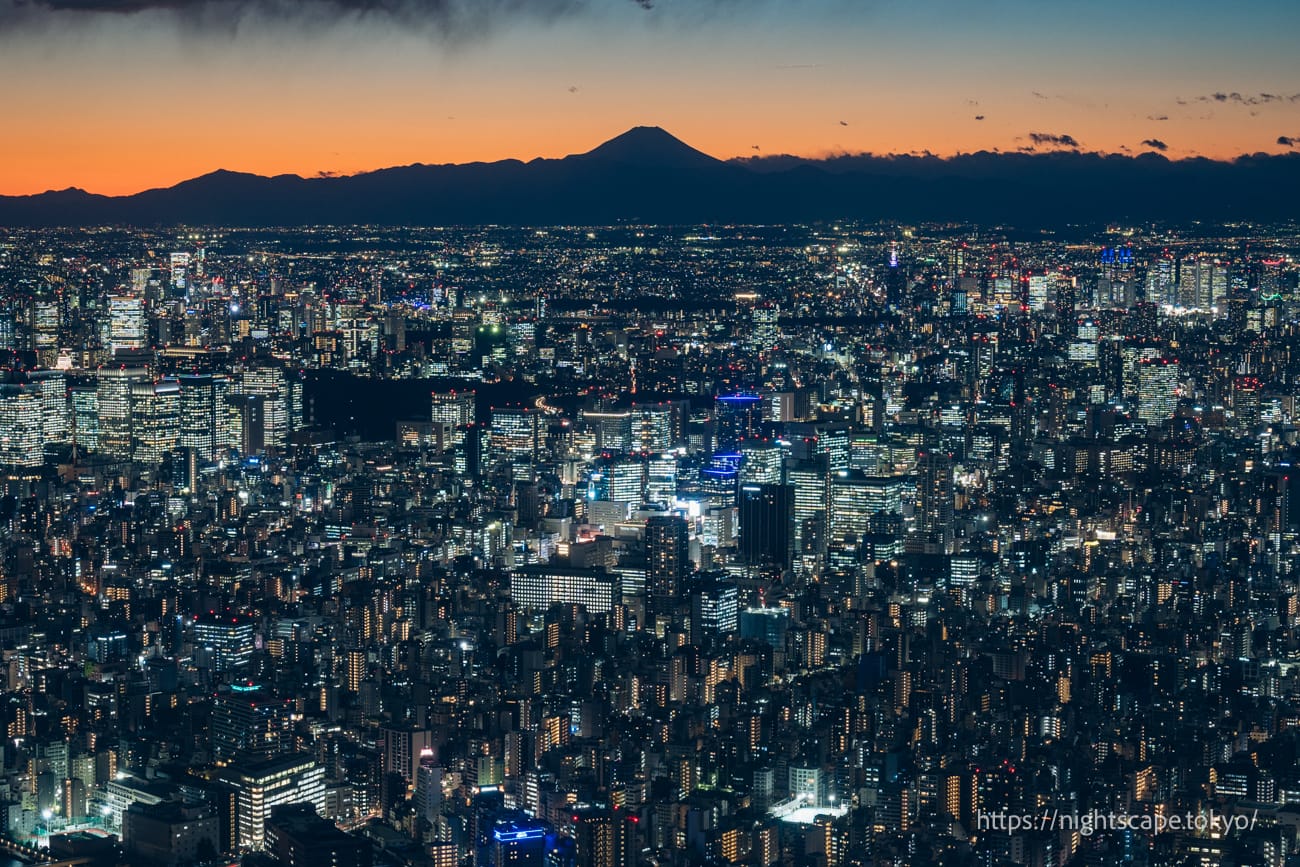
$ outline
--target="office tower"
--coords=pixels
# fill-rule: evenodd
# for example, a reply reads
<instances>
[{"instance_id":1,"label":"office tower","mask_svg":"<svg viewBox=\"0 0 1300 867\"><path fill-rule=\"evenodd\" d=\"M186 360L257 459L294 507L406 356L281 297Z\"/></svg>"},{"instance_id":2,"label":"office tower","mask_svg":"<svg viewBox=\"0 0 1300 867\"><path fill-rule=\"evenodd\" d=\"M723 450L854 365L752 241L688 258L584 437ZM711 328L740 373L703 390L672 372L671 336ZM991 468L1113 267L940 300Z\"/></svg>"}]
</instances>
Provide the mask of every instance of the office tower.
<instances>
[{"instance_id":1,"label":"office tower","mask_svg":"<svg viewBox=\"0 0 1300 867\"><path fill-rule=\"evenodd\" d=\"M553 604L581 605L592 614L608 613L620 599L617 573L607 572L602 569L585 569L543 565L518 567L510 576L510 596L522 608L546 611Z\"/></svg>"},{"instance_id":2,"label":"office tower","mask_svg":"<svg viewBox=\"0 0 1300 867\"><path fill-rule=\"evenodd\" d=\"M221 451L232 449L242 456L258 455L266 450L265 436L267 431L266 417L266 400L262 395L250 394L226 394L222 406L222 417L218 441Z\"/></svg>"},{"instance_id":3,"label":"office tower","mask_svg":"<svg viewBox=\"0 0 1300 867\"><path fill-rule=\"evenodd\" d=\"M667 403L633 405L632 448L637 451L649 453L659 453L671 450L674 444L674 418L676 410L673 404Z\"/></svg>"},{"instance_id":4,"label":"office tower","mask_svg":"<svg viewBox=\"0 0 1300 867\"><path fill-rule=\"evenodd\" d=\"M790 567L793 544L794 492L789 484L741 485L739 496L740 552L742 560L750 567L773 567L784 570Z\"/></svg>"},{"instance_id":5,"label":"office tower","mask_svg":"<svg viewBox=\"0 0 1300 867\"><path fill-rule=\"evenodd\" d=\"M320 817L314 808L304 803L274 806L270 811L264 827L265 851L284 867L308 867L313 864L322 867L371 867L374 860L372 843L368 837L345 833L332 822Z\"/></svg>"},{"instance_id":6,"label":"office tower","mask_svg":"<svg viewBox=\"0 0 1300 867\"><path fill-rule=\"evenodd\" d=\"M786 469L786 483L792 488L794 495L793 515L795 548L800 555L815 556L825 552L828 514L828 506L832 502L825 456L807 460L788 461Z\"/></svg>"},{"instance_id":7,"label":"office tower","mask_svg":"<svg viewBox=\"0 0 1300 867\"><path fill-rule=\"evenodd\" d=\"M452 391L450 392L433 392L431 396L431 422L451 425L453 429L476 423L476 393L472 391ZM454 444L459 444L459 440L453 440Z\"/></svg>"},{"instance_id":8,"label":"office tower","mask_svg":"<svg viewBox=\"0 0 1300 867\"><path fill-rule=\"evenodd\" d=\"M27 372L26 379L30 386L38 395L42 409L42 437L47 444L66 444L72 442L72 425L68 394L68 386L65 374L57 370L40 370Z\"/></svg>"},{"instance_id":9,"label":"office tower","mask_svg":"<svg viewBox=\"0 0 1300 867\"><path fill-rule=\"evenodd\" d=\"M98 445L101 452L111 457L123 460L131 459L133 449L132 430L132 401L135 384L148 382L147 372L143 368L109 367L98 370L97 378Z\"/></svg>"},{"instance_id":10,"label":"office tower","mask_svg":"<svg viewBox=\"0 0 1300 867\"><path fill-rule=\"evenodd\" d=\"M237 615L207 614L196 618L194 625L194 639L196 660L200 667L206 667L215 672L236 671L249 663L254 650L254 625L251 620Z\"/></svg>"},{"instance_id":11,"label":"office tower","mask_svg":"<svg viewBox=\"0 0 1300 867\"><path fill-rule=\"evenodd\" d=\"M205 462L215 461L226 446L226 399L229 383L223 374L199 374L178 376L180 392L179 403L180 423L179 444L193 450L200 461Z\"/></svg>"},{"instance_id":12,"label":"office tower","mask_svg":"<svg viewBox=\"0 0 1300 867\"><path fill-rule=\"evenodd\" d=\"M231 387L232 393L256 396L263 398L264 435L263 440L265 448L283 449L290 434L302 425L302 382L297 378L288 376L282 367L270 365L247 368Z\"/></svg>"},{"instance_id":13,"label":"office tower","mask_svg":"<svg viewBox=\"0 0 1300 867\"><path fill-rule=\"evenodd\" d=\"M776 304L767 303L755 307L751 312L751 329L750 346L757 352L771 352L776 346L780 334L778 326L779 314L779 308Z\"/></svg>"},{"instance_id":14,"label":"office tower","mask_svg":"<svg viewBox=\"0 0 1300 867\"><path fill-rule=\"evenodd\" d=\"M762 432L762 400L759 395L739 393L717 396L714 406L714 424L716 449L721 450L735 450L743 440L758 438Z\"/></svg>"},{"instance_id":15,"label":"office tower","mask_svg":"<svg viewBox=\"0 0 1300 867\"><path fill-rule=\"evenodd\" d=\"M490 458L492 465L507 464L516 480L532 480L534 473L534 467L538 457L539 433L539 412L528 408L493 408L491 415Z\"/></svg>"},{"instance_id":16,"label":"office tower","mask_svg":"<svg viewBox=\"0 0 1300 867\"><path fill-rule=\"evenodd\" d=\"M94 383L77 383L70 388L71 419L75 443L82 452L96 452L99 448L99 424L98 389Z\"/></svg>"},{"instance_id":17,"label":"office tower","mask_svg":"<svg viewBox=\"0 0 1300 867\"><path fill-rule=\"evenodd\" d=\"M0 465L10 469L41 467L44 461L43 406L41 397L32 386L24 384L1 384L0 389Z\"/></svg>"},{"instance_id":18,"label":"office tower","mask_svg":"<svg viewBox=\"0 0 1300 867\"><path fill-rule=\"evenodd\" d=\"M889 515L902 513L902 478L869 476L857 471L844 471L832 475L830 482L830 501L831 507L829 537L830 543L836 545L841 544L849 537L861 540L872 532L871 525L873 517L881 513Z\"/></svg>"},{"instance_id":19,"label":"office tower","mask_svg":"<svg viewBox=\"0 0 1300 867\"><path fill-rule=\"evenodd\" d=\"M691 590L691 639L693 644L705 646L738 629L739 595L737 585L716 573L701 573L700 579Z\"/></svg>"},{"instance_id":20,"label":"office tower","mask_svg":"<svg viewBox=\"0 0 1300 867\"><path fill-rule=\"evenodd\" d=\"M109 315L108 343L110 351L115 352L125 349L143 349L149 346L148 323L144 301L140 294L112 295L108 299Z\"/></svg>"},{"instance_id":21,"label":"office tower","mask_svg":"<svg viewBox=\"0 0 1300 867\"><path fill-rule=\"evenodd\" d=\"M639 436L642 432L637 428L638 440L633 438L633 413L629 411L583 411L580 415L581 424L592 437L593 452L627 452L635 450L640 445Z\"/></svg>"},{"instance_id":22,"label":"office tower","mask_svg":"<svg viewBox=\"0 0 1300 867\"><path fill-rule=\"evenodd\" d=\"M157 382L136 382L132 384L131 407L132 461L144 467L154 467L162 462L167 452L176 447L180 433L180 386L176 380L162 380Z\"/></svg>"},{"instance_id":23,"label":"office tower","mask_svg":"<svg viewBox=\"0 0 1300 867\"><path fill-rule=\"evenodd\" d=\"M487 849L486 861L478 867L544 867L549 847L547 826L538 821L521 820L497 822L492 829Z\"/></svg>"},{"instance_id":24,"label":"office tower","mask_svg":"<svg viewBox=\"0 0 1300 867\"><path fill-rule=\"evenodd\" d=\"M1165 358L1142 359L1138 367L1138 418L1150 425L1158 424L1171 417L1176 409L1178 400L1179 365L1177 360Z\"/></svg>"},{"instance_id":25,"label":"office tower","mask_svg":"<svg viewBox=\"0 0 1300 867\"><path fill-rule=\"evenodd\" d=\"M169 258L171 283L174 290L181 294L185 293L188 285L188 271L190 263L190 252L171 252Z\"/></svg>"},{"instance_id":26,"label":"office tower","mask_svg":"<svg viewBox=\"0 0 1300 867\"><path fill-rule=\"evenodd\" d=\"M743 442L739 449L742 458L739 473L738 482L742 485L780 484L783 480L784 451L773 442L760 440Z\"/></svg>"},{"instance_id":27,"label":"office tower","mask_svg":"<svg viewBox=\"0 0 1300 867\"><path fill-rule=\"evenodd\" d=\"M917 483L919 524L921 531L928 533L939 533L951 530L953 517L953 465L951 456L943 452L931 450L917 455L918 479Z\"/></svg>"},{"instance_id":28,"label":"office tower","mask_svg":"<svg viewBox=\"0 0 1300 867\"><path fill-rule=\"evenodd\" d=\"M287 756L260 762L238 763L230 767L222 776L235 789L237 835L238 845L242 848L258 850L264 848L266 824L275 807L286 805L309 805L318 813L325 809L324 769L310 755L292 754Z\"/></svg>"},{"instance_id":29,"label":"office tower","mask_svg":"<svg viewBox=\"0 0 1300 867\"><path fill-rule=\"evenodd\" d=\"M213 759L224 764L234 759L249 760L265 760L274 758L285 752L293 744L292 731L293 700L289 698L277 698L260 690L237 686L228 692L220 692L214 700L210 732Z\"/></svg>"},{"instance_id":30,"label":"office tower","mask_svg":"<svg viewBox=\"0 0 1300 867\"><path fill-rule=\"evenodd\" d=\"M645 501L649 503L669 504L675 499L677 491L677 458L672 454L658 454L647 458L645 465Z\"/></svg>"},{"instance_id":31,"label":"office tower","mask_svg":"<svg viewBox=\"0 0 1300 867\"><path fill-rule=\"evenodd\" d=\"M1048 292L1048 276L1040 274L1029 275L1028 282L1028 305L1031 311L1037 312L1042 311L1046 308L1049 299Z\"/></svg>"},{"instance_id":32,"label":"office tower","mask_svg":"<svg viewBox=\"0 0 1300 867\"><path fill-rule=\"evenodd\" d=\"M620 457L598 461L590 476L588 491L589 499L626 504L638 504L644 501L645 477L646 463L641 457Z\"/></svg>"},{"instance_id":33,"label":"office tower","mask_svg":"<svg viewBox=\"0 0 1300 867\"><path fill-rule=\"evenodd\" d=\"M690 572L688 524L680 515L652 516L646 521L645 542L647 564L646 569L646 588L653 610L657 612L670 611L681 592L683 580Z\"/></svg>"}]
</instances>

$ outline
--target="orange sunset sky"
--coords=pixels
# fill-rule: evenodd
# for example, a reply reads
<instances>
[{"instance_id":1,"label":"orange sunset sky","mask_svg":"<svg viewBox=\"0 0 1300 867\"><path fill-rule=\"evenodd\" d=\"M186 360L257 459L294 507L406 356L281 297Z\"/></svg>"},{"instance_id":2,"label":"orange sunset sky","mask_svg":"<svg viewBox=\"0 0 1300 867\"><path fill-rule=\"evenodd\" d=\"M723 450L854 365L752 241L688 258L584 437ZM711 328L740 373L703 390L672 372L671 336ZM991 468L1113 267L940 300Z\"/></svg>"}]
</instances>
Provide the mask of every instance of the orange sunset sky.
<instances>
[{"instance_id":1,"label":"orange sunset sky","mask_svg":"<svg viewBox=\"0 0 1300 867\"><path fill-rule=\"evenodd\" d=\"M1300 19L1299 4L1275 2L1091 4L842 2L659 2L649 9L629 0L558 4L544 13L520 13L514 4L489 2L457 21L428 24L404 5L394 14L351 14L347 2L308 1L301 15L268 15L220 0L192 4L197 11L88 12L0 2L0 194L27 194L73 186L104 194L131 193L223 168L265 174L363 171L391 165L561 156L589 149L633 125L658 124L699 149L720 157L791 153L1011 150L1028 146L1030 132L1072 136L1086 150L1135 153L1161 147L1169 158L1286 151L1278 137L1300 137L1300 67L1289 39Z\"/></svg>"}]
</instances>

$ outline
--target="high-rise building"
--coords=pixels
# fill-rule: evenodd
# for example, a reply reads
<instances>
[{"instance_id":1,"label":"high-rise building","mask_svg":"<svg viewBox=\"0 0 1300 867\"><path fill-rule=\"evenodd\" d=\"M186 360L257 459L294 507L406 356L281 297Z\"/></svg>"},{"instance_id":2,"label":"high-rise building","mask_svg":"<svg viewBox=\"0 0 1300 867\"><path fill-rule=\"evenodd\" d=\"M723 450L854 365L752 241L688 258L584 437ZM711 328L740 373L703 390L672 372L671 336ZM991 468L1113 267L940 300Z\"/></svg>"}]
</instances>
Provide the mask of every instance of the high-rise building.
<instances>
[{"instance_id":1,"label":"high-rise building","mask_svg":"<svg viewBox=\"0 0 1300 867\"><path fill-rule=\"evenodd\" d=\"M788 462L786 469L786 483L790 485L794 494L793 518L794 524L794 543L797 552L803 555L814 556L825 552L829 505L832 501L829 486L829 478L825 456L819 456L812 459Z\"/></svg>"},{"instance_id":2,"label":"high-rise building","mask_svg":"<svg viewBox=\"0 0 1300 867\"><path fill-rule=\"evenodd\" d=\"M138 294L112 295L108 299L109 315L109 329L108 340L110 350L114 352L125 349L143 349L149 346L148 321L143 298Z\"/></svg>"},{"instance_id":3,"label":"high-rise building","mask_svg":"<svg viewBox=\"0 0 1300 867\"><path fill-rule=\"evenodd\" d=\"M645 541L647 562L646 577L647 591L655 611L670 611L681 591L683 580L690 570L688 525L683 517L676 515L653 516L646 522Z\"/></svg>"},{"instance_id":4,"label":"high-rise building","mask_svg":"<svg viewBox=\"0 0 1300 867\"><path fill-rule=\"evenodd\" d=\"M195 619L194 628L196 659L201 667L206 667L215 672L236 671L249 663L254 650L254 624L250 619L237 615L207 614Z\"/></svg>"},{"instance_id":5,"label":"high-rise building","mask_svg":"<svg viewBox=\"0 0 1300 867\"><path fill-rule=\"evenodd\" d=\"M1178 400L1179 365L1177 361L1166 358L1154 358L1141 361L1138 368L1138 417L1148 424L1158 424L1171 417L1176 409Z\"/></svg>"},{"instance_id":6,"label":"high-rise building","mask_svg":"<svg viewBox=\"0 0 1300 867\"><path fill-rule=\"evenodd\" d=\"M422 757L431 754L434 742L432 732L415 726L405 725L386 725L381 729L380 736L383 752L385 773L397 773L410 784L416 783Z\"/></svg>"},{"instance_id":7,"label":"high-rise building","mask_svg":"<svg viewBox=\"0 0 1300 867\"><path fill-rule=\"evenodd\" d=\"M34 388L26 384L2 384L0 388L0 465L10 469L39 467L44 463L43 408L41 397Z\"/></svg>"},{"instance_id":8,"label":"high-rise building","mask_svg":"<svg viewBox=\"0 0 1300 867\"><path fill-rule=\"evenodd\" d=\"M839 544L851 536L860 540L871 532L872 517L882 513L889 515L902 513L902 478L869 476L857 471L842 471L833 475L830 482L830 515L829 542Z\"/></svg>"},{"instance_id":9,"label":"high-rise building","mask_svg":"<svg viewBox=\"0 0 1300 867\"><path fill-rule=\"evenodd\" d=\"M68 394L68 383L64 372L60 370L41 370L28 372L26 376L28 383L38 393L42 408L42 436L47 444L66 444L72 442L72 425Z\"/></svg>"},{"instance_id":10,"label":"high-rise building","mask_svg":"<svg viewBox=\"0 0 1300 867\"><path fill-rule=\"evenodd\" d=\"M621 867L620 854L617 836L621 829L612 811L605 809L583 808L574 811L571 815L574 844L575 867Z\"/></svg>"},{"instance_id":11,"label":"high-rise building","mask_svg":"<svg viewBox=\"0 0 1300 867\"><path fill-rule=\"evenodd\" d=\"M431 421L435 423L448 424L455 428L474 424L476 420L476 393L472 391L452 391L450 392L433 392L431 396Z\"/></svg>"},{"instance_id":12,"label":"high-rise building","mask_svg":"<svg viewBox=\"0 0 1300 867\"><path fill-rule=\"evenodd\" d=\"M97 376L98 444L100 452L118 459L127 460L131 458L133 449L132 428L132 401L135 384L148 382L147 372L143 368L110 367L99 369Z\"/></svg>"},{"instance_id":13,"label":"high-rise building","mask_svg":"<svg viewBox=\"0 0 1300 867\"><path fill-rule=\"evenodd\" d=\"M511 573L510 586L511 598L522 608L545 610L555 603L584 606L591 614L608 613L620 599L617 574L597 569L581 569L546 566L524 566Z\"/></svg>"},{"instance_id":14,"label":"high-rise building","mask_svg":"<svg viewBox=\"0 0 1300 867\"><path fill-rule=\"evenodd\" d=\"M95 384L80 383L72 386L70 390L71 417L76 445L84 452L94 452L99 450L99 423L98 390Z\"/></svg>"},{"instance_id":15,"label":"high-rise building","mask_svg":"<svg viewBox=\"0 0 1300 867\"><path fill-rule=\"evenodd\" d=\"M626 452L635 450L639 445L640 429L636 431L638 439L633 436L632 411L583 411L580 416L582 426L587 432L595 452Z\"/></svg>"},{"instance_id":16,"label":"high-rise building","mask_svg":"<svg viewBox=\"0 0 1300 867\"><path fill-rule=\"evenodd\" d=\"M133 462L145 467L154 467L162 462L166 453L177 446L180 434L180 384L175 380L163 380L156 382L136 382L132 384L131 401L131 458Z\"/></svg>"},{"instance_id":17,"label":"high-rise building","mask_svg":"<svg viewBox=\"0 0 1300 867\"><path fill-rule=\"evenodd\" d=\"M230 390L238 394L260 396L264 404L263 414L264 426L263 441L265 448L284 449L290 433L302 426L302 384L299 379L289 377L283 367L272 365L265 365L247 368Z\"/></svg>"},{"instance_id":18,"label":"high-rise building","mask_svg":"<svg viewBox=\"0 0 1300 867\"><path fill-rule=\"evenodd\" d=\"M638 404L633 406L632 448L637 451L649 453L667 452L672 449L675 441L675 417L677 410L673 403L656 403L654 404Z\"/></svg>"},{"instance_id":19,"label":"high-rise building","mask_svg":"<svg viewBox=\"0 0 1300 867\"><path fill-rule=\"evenodd\" d=\"M741 485L739 496L740 552L742 560L749 566L789 569L793 547L794 492L789 484Z\"/></svg>"},{"instance_id":20,"label":"high-rise building","mask_svg":"<svg viewBox=\"0 0 1300 867\"><path fill-rule=\"evenodd\" d=\"M236 816L238 846L245 849L258 850L264 848L266 826L274 808L283 805L309 804L318 814L325 809L324 767L318 765L313 757L303 754L292 754L287 756L261 762L239 763L230 767L223 776L236 791Z\"/></svg>"},{"instance_id":21,"label":"high-rise building","mask_svg":"<svg viewBox=\"0 0 1300 867\"><path fill-rule=\"evenodd\" d=\"M919 525L922 531L928 533L939 533L951 531L953 518L954 499L953 488L953 465L951 456L944 452L931 450L918 454L917 464L918 478L917 482Z\"/></svg>"},{"instance_id":22,"label":"high-rise building","mask_svg":"<svg viewBox=\"0 0 1300 867\"><path fill-rule=\"evenodd\" d=\"M213 758L219 762L227 762L234 759L255 760L271 759L283 754L291 743L293 700L288 698L277 698L260 690L235 687L232 691L219 693L214 701L210 730Z\"/></svg>"},{"instance_id":23,"label":"high-rise building","mask_svg":"<svg viewBox=\"0 0 1300 867\"><path fill-rule=\"evenodd\" d=\"M532 480L538 455L540 412L527 408L493 408L491 417L490 458L493 465L504 463L510 467L516 480Z\"/></svg>"},{"instance_id":24,"label":"high-rise building","mask_svg":"<svg viewBox=\"0 0 1300 867\"><path fill-rule=\"evenodd\" d=\"M720 450L736 449L743 440L758 438L762 432L762 418L763 414L762 399L758 394L739 393L717 396L714 407L715 447Z\"/></svg>"},{"instance_id":25,"label":"high-rise building","mask_svg":"<svg viewBox=\"0 0 1300 867\"><path fill-rule=\"evenodd\" d=\"M179 376L179 444L194 450L199 460L206 462L215 460L226 446L226 398L229 384L226 376L219 374L200 374Z\"/></svg>"},{"instance_id":26,"label":"high-rise building","mask_svg":"<svg viewBox=\"0 0 1300 867\"><path fill-rule=\"evenodd\" d=\"M544 867L549 846L548 841L550 834L547 826L540 822L524 820L498 822L492 829L488 846L486 862L482 867Z\"/></svg>"}]
</instances>

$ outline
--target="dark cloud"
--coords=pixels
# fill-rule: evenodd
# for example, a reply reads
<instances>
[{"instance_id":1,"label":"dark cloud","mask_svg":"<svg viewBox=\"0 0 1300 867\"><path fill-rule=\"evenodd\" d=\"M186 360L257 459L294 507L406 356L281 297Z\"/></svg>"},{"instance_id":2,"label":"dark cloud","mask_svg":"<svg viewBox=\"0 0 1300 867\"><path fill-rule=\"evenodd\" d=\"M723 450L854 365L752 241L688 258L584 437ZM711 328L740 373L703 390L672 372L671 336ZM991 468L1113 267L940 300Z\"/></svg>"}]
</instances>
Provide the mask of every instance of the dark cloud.
<instances>
[{"instance_id":1,"label":"dark cloud","mask_svg":"<svg viewBox=\"0 0 1300 867\"><path fill-rule=\"evenodd\" d=\"M977 115L973 118L977 121L981 121L985 119L985 115Z\"/></svg>"},{"instance_id":2,"label":"dark cloud","mask_svg":"<svg viewBox=\"0 0 1300 867\"><path fill-rule=\"evenodd\" d=\"M839 124L839 125L847 127L849 125L847 121L841 120L840 119Z\"/></svg>"},{"instance_id":3,"label":"dark cloud","mask_svg":"<svg viewBox=\"0 0 1300 867\"><path fill-rule=\"evenodd\" d=\"M1035 132L1032 132L1027 135L1034 145L1047 145L1074 148L1080 147L1080 143L1072 135Z\"/></svg>"},{"instance_id":4,"label":"dark cloud","mask_svg":"<svg viewBox=\"0 0 1300 867\"><path fill-rule=\"evenodd\" d=\"M1290 148L1293 148L1300 145L1300 136L1287 136L1283 135L1278 137L1276 140L1276 144Z\"/></svg>"},{"instance_id":5,"label":"dark cloud","mask_svg":"<svg viewBox=\"0 0 1300 867\"><path fill-rule=\"evenodd\" d=\"M1147 118L1148 120L1157 121L1166 121L1169 119L1168 115L1148 115Z\"/></svg>"},{"instance_id":6,"label":"dark cloud","mask_svg":"<svg viewBox=\"0 0 1300 867\"><path fill-rule=\"evenodd\" d=\"M461 36L481 33L509 20L547 21L575 15L599 6L631 5L647 11L654 10L655 0L0 0L0 31L11 30L36 22L121 17L145 13L159 13L174 16L179 21L229 33L246 21L280 21L327 26L341 21L362 19L379 21L448 36Z\"/></svg>"},{"instance_id":7,"label":"dark cloud","mask_svg":"<svg viewBox=\"0 0 1300 867\"><path fill-rule=\"evenodd\" d=\"M1142 140L1141 144L1149 148L1162 152L1167 150L1168 146L1164 141L1153 138Z\"/></svg>"},{"instance_id":8,"label":"dark cloud","mask_svg":"<svg viewBox=\"0 0 1300 867\"><path fill-rule=\"evenodd\" d=\"M1178 104L1187 104L1191 102L1233 104L1252 106L1266 105L1272 103L1300 103L1300 93L1282 94L1263 92L1254 95L1237 92L1227 92L1219 91L1211 94L1198 96L1189 100L1177 99Z\"/></svg>"}]
</instances>

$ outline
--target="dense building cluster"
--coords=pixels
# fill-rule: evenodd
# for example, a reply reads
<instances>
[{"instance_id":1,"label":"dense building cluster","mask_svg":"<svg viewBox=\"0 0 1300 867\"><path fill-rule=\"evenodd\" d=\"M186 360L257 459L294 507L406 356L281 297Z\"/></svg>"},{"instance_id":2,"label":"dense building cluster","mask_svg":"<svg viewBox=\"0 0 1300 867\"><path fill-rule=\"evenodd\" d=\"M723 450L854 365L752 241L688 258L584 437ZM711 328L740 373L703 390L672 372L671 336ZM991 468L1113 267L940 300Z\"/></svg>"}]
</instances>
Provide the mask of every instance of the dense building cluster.
<instances>
[{"instance_id":1,"label":"dense building cluster","mask_svg":"<svg viewBox=\"0 0 1300 867\"><path fill-rule=\"evenodd\" d=\"M1300 475L1297 232L1293 227L1117 227L1052 235L962 226L815 226L575 229L12 232L0 235L0 474L0 677L0 847L20 863L60 857L133 864L633 867L637 865L1206 865L1284 867L1300 844ZM1089 815L1163 821L1092 828L1057 819ZM1211 820L1172 828L1164 818L1251 817L1227 834Z\"/></svg>"}]
</instances>

